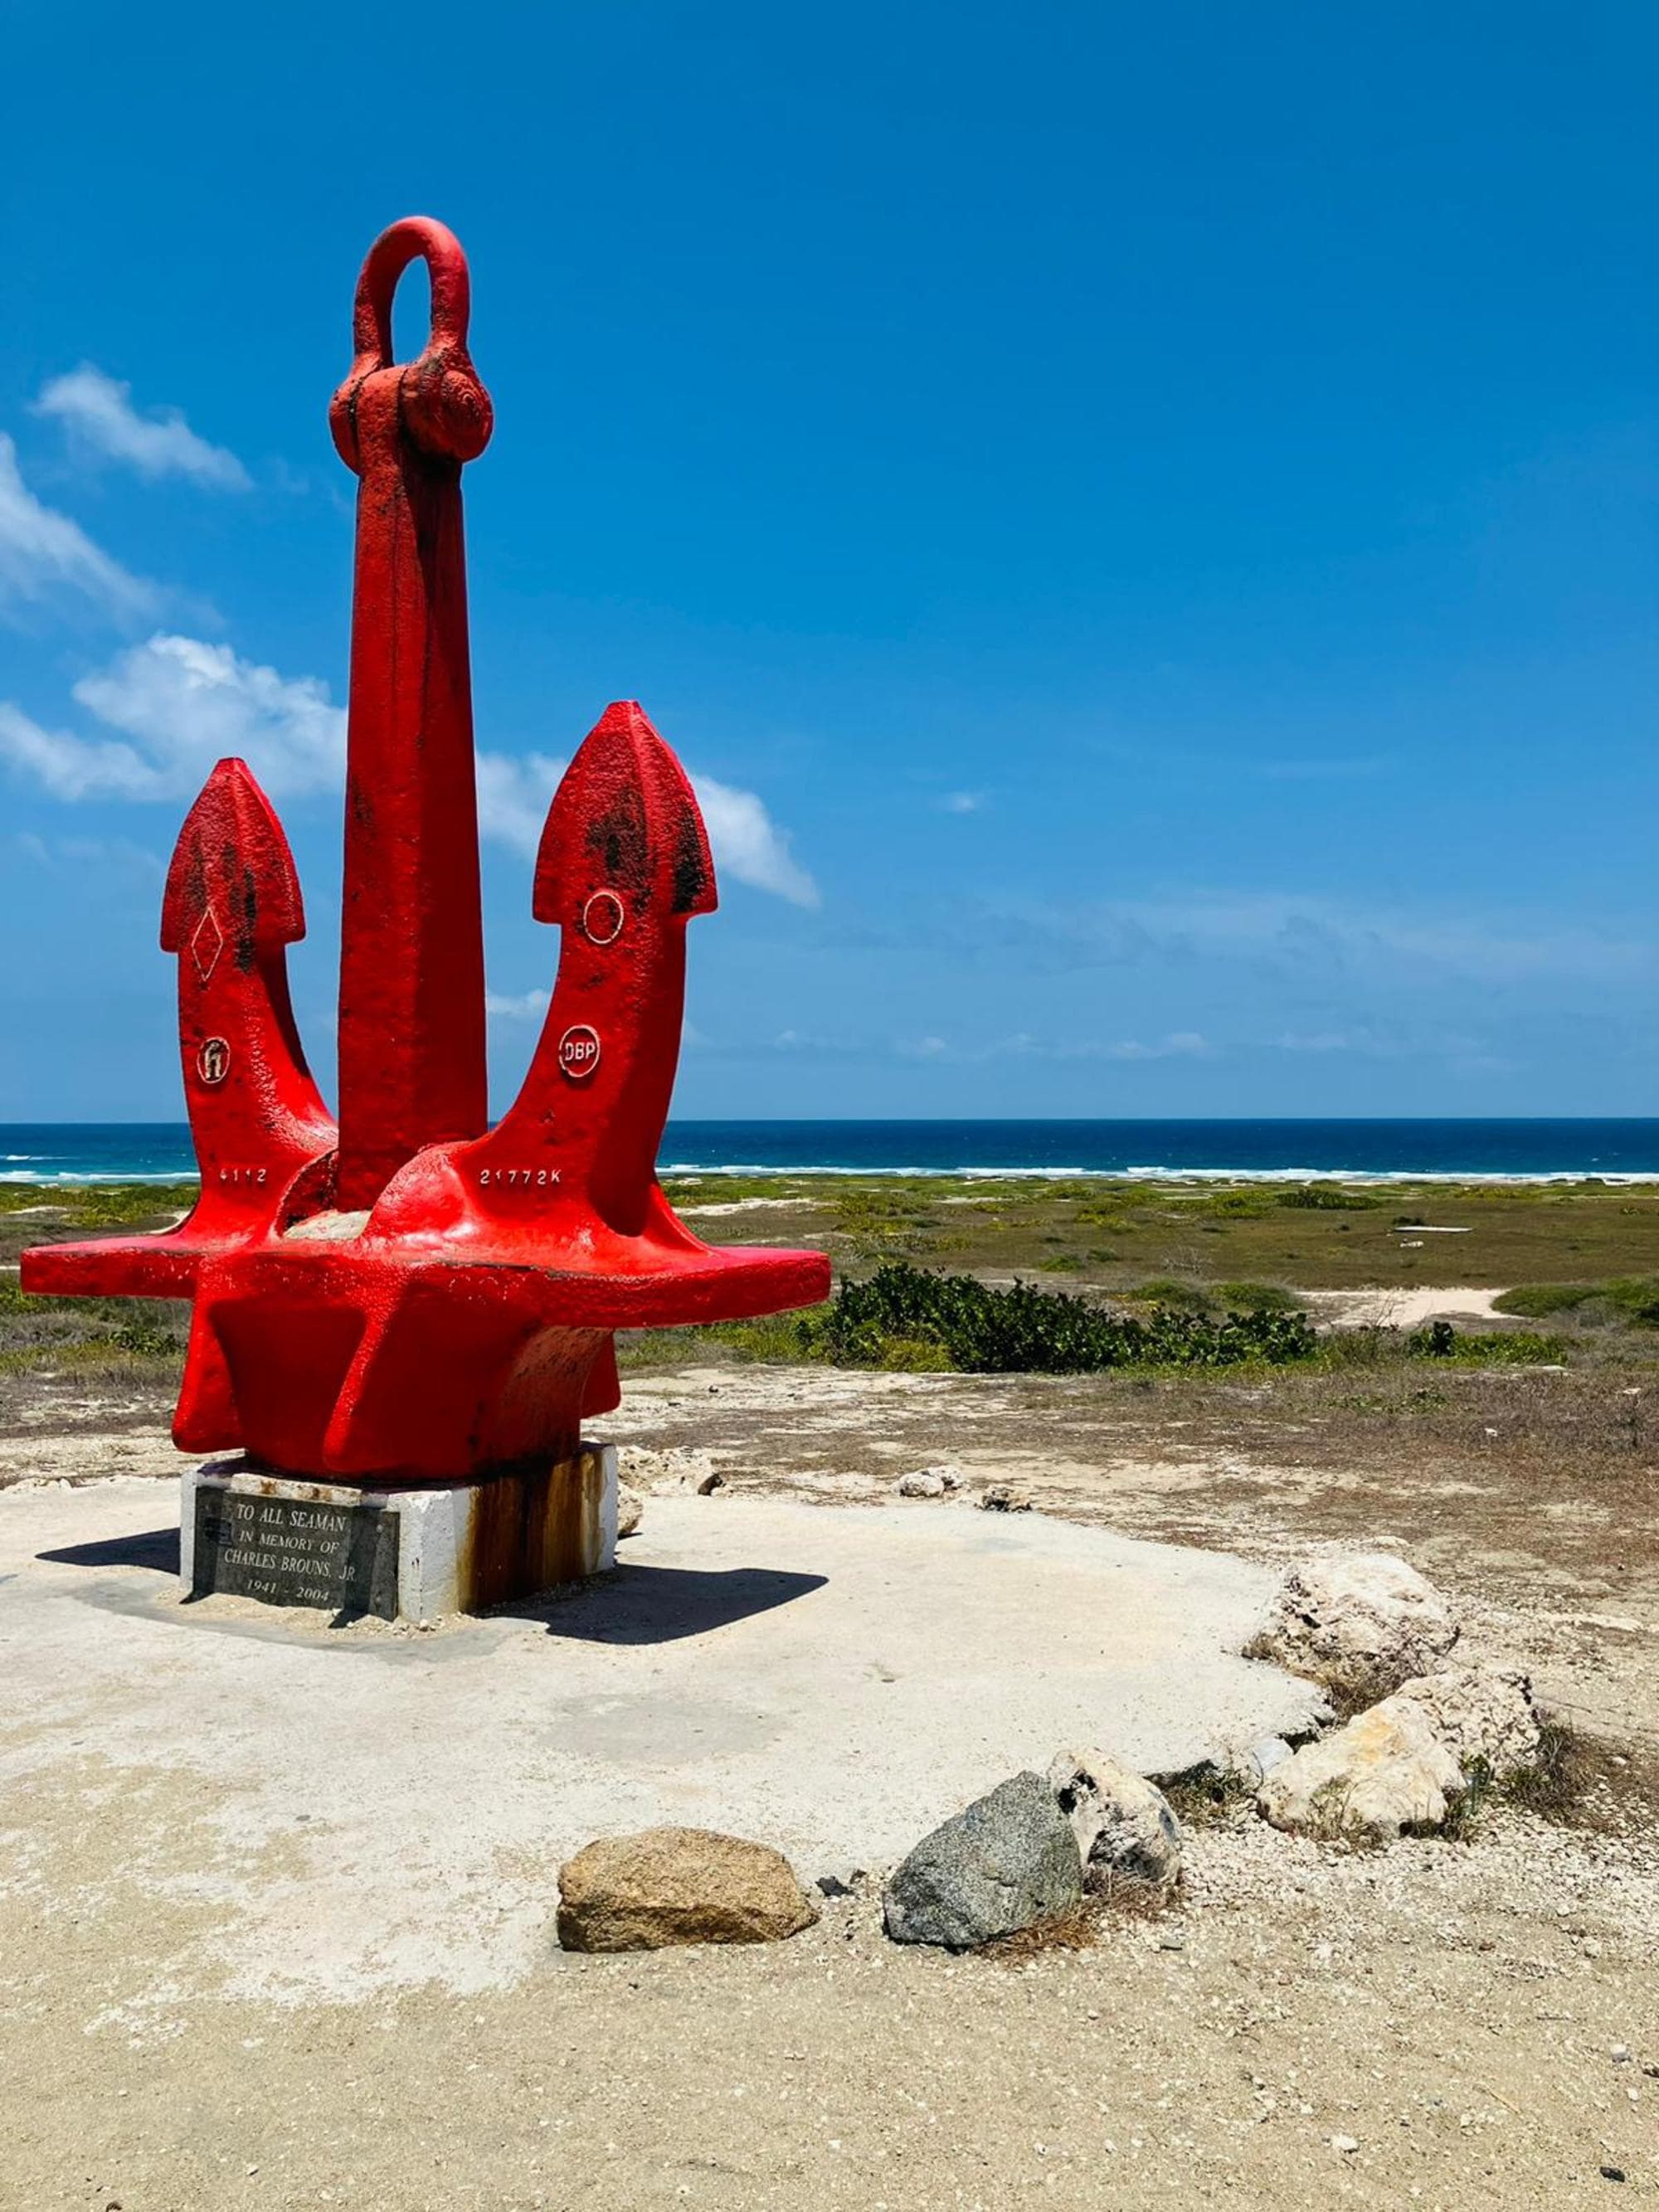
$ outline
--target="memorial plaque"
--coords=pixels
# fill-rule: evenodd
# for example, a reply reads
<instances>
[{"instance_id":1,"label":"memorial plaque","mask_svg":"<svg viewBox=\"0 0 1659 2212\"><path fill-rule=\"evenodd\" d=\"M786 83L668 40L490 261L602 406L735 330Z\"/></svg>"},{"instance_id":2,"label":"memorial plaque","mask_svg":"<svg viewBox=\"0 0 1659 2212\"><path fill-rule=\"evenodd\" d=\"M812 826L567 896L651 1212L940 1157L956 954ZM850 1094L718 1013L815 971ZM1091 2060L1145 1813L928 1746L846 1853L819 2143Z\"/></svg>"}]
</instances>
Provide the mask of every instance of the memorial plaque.
<instances>
[{"instance_id":1,"label":"memorial plaque","mask_svg":"<svg viewBox=\"0 0 1659 2212\"><path fill-rule=\"evenodd\" d=\"M204 1486L197 1490L192 1595L236 1595L276 1605L302 1606L394 1619L398 1609L398 1514L396 1510L234 1492Z\"/></svg>"}]
</instances>

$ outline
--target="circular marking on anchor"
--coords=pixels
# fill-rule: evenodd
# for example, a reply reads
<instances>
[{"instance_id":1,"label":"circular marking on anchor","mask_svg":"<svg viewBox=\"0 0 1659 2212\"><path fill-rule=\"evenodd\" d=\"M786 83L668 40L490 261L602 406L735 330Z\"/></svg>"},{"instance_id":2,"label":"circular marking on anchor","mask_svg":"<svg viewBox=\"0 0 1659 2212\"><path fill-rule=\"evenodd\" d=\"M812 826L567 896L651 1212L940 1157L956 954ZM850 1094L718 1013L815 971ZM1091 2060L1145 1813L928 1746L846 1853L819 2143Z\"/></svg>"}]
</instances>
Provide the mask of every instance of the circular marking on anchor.
<instances>
[{"instance_id":1,"label":"circular marking on anchor","mask_svg":"<svg viewBox=\"0 0 1659 2212\"><path fill-rule=\"evenodd\" d=\"M626 908L619 895L608 889L601 889L590 896L582 908L580 924L584 933L592 944L601 946L612 944L620 934L626 921Z\"/></svg>"},{"instance_id":2,"label":"circular marking on anchor","mask_svg":"<svg viewBox=\"0 0 1659 2212\"><path fill-rule=\"evenodd\" d=\"M594 1073L599 1062L601 1046L599 1034L588 1024L576 1024L568 1029L561 1037L558 1048L559 1065L562 1072L572 1079L586 1079Z\"/></svg>"},{"instance_id":3,"label":"circular marking on anchor","mask_svg":"<svg viewBox=\"0 0 1659 2212\"><path fill-rule=\"evenodd\" d=\"M204 1085L213 1086L222 1082L228 1072L231 1060L231 1050L227 1040L214 1036L204 1040L198 1048L196 1057L196 1068L199 1079Z\"/></svg>"}]
</instances>

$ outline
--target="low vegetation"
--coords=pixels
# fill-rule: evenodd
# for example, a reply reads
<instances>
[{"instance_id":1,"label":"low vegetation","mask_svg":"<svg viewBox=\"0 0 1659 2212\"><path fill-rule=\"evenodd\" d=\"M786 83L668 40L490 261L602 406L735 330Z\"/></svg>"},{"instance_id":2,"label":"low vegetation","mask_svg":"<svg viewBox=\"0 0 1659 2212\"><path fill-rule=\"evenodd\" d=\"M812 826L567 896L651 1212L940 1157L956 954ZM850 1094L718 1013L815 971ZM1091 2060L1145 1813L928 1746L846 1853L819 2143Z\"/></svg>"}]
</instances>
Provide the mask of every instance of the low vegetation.
<instances>
[{"instance_id":1,"label":"low vegetation","mask_svg":"<svg viewBox=\"0 0 1659 2212\"><path fill-rule=\"evenodd\" d=\"M1620 1322L1647 1328L1659 1328L1659 1275L1577 1284L1534 1283L1509 1291L1494 1302L1498 1311L1533 1319L1568 1316L1589 1323Z\"/></svg>"},{"instance_id":2,"label":"low vegetation","mask_svg":"<svg viewBox=\"0 0 1659 2212\"><path fill-rule=\"evenodd\" d=\"M1178 1305L1153 1304L1143 1313L1123 1312L1072 1294L1016 1284L1006 1290L990 1287L969 1276L934 1272L892 1261L863 1281L844 1281L826 1309L805 1324L821 1355L841 1365L887 1367L923 1364L971 1372L1072 1374L1115 1368L1223 1367L1253 1362L1279 1364L1310 1356L1315 1340L1305 1314L1265 1309L1228 1313L1219 1319Z\"/></svg>"}]
</instances>

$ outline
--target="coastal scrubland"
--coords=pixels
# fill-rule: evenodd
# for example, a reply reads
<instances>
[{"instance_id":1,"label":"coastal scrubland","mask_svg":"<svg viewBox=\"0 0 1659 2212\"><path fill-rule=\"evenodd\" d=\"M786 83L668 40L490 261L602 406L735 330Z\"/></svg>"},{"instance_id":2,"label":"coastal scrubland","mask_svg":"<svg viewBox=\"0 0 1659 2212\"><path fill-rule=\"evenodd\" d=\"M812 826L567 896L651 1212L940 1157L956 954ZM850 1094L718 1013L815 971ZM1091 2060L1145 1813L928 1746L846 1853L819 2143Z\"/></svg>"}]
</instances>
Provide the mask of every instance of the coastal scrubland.
<instances>
[{"instance_id":1,"label":"coastal scrubland","mask_svg":"<svg viewBox=\"0 0 1659 2212\"><path fill-rule=\"evenodd\" d=\"M1449 1832L1370 1854L1278 1835L1240 1802L1190 1799L1189 1879L1173 1915L1091 1930L1090 1948L961 1960L895 1953L867 1893L829 1903L820 1927L786 1945L586 1962L456 1998L434 1983L361 2004L276 2005L229 1987L194 2009L172 1978L209 1905L179 1872L173 1838L213 1835L223 1810L173 1773L116 1784L101 1765L64 1797L36 1790L42 1847L9 1899L9 1956L51 1952L53 1972L18 1977L20 2109L71 2112L85 2202L228 2205L357 2201L477 2203L699 2202L1015 2203L1052 2191L1070 2200L1528 2203L1651 2178L1655 1821L1659 1773L1659 1187L710 1176L677 1179L672 1198L709 1241L819 1244L836 1262L836 1298L808 1314L624 1339L623 1404L602 1425L636 1469L694 1457L718 1474L721 1498L781 1492L821 1504L948 1513L997 1484L1014 1508L1285 1565L1326 1543L1399 1549L1455 1597L1469 1646L1528 1669L1558 1748L1535 1802L1490 1792ZM165 1432L185 1335L182 1304L24 1297L14 1269L23 1244L175 1220L192 1192L0 1188L0 1483L177 1474ZM33 2211L70 2167L40 2130L0 2197ZM906 1500L899 1478L944 1461L962 1473L951 1502ZM139 2109L210 2111L211 2127L133 2131ZM135 1839L155 1832L162 1874L134 1880ZM440 2107L410 2082L464 2081ZM109 1571L100 1547L74 1553L94 1582ZM282 1878L306 1864L295 1826Z\"/></svg>"},{"instance_id":2,"label":"coastal scrubland","mask_svg":"<svg viewBox=\"0 0 1659 2212\"><path fill-rule=\"evenodd\" d=\"M1487 1370L1545 1372L1551 1403L1573 1407L1588 1376L1635 1394L1659 1354L1659 1188L1595 1181L1524 1184L1295 1182L963 1176L704 1176L674 1178L669 1197L712 1243L811 1244L830 1252L838 1272L836 1297L811 1313L623 1339L623 1365L638 1373L691 1358L939 1371L1127 1374L1198 1379L1217 1370L1279 1370L1279 1383L1350 1409L1431 1413ZM17 1288L15 1261L26 1243L169 1225L189 1206L191 1185L0 1186L0 1424L40 1415L42 1400L58 1400L69 1417L83 1385L124 1386L137 1413L173 1386L188 1316L177 1302L30 1298Z\"/></svg>"}]
</instances>

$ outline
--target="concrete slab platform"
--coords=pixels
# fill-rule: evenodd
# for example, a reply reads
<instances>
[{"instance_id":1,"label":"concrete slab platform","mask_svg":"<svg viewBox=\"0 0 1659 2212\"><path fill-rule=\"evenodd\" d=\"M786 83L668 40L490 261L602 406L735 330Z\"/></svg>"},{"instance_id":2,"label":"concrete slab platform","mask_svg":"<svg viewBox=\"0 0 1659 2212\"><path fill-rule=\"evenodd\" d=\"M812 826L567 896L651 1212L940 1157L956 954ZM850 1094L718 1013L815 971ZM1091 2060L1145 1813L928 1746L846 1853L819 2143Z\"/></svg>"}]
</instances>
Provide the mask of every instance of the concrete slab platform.
<instances>
[{"instance_id":1,"label":"concrete slab platform","mask_svg":"<svg viewBox=\"0 0 1659 2212\"><path fill-rule=\"evenodd\" d=\"M465 1990L512 1981L547 1955L559 1861L591 1838L669 1820L721 1827L777 1844L807 1879L834 1867L889 1865L924 1831L996 1782L1070 1744L1103 1746L1145 1771L1183 1765L1211 1748L1305 1725L1316 1697L1309 1685L1238 1655L1270 1593L1271 1572L1225 1555L1133 1540L1032 1515L996 1516L951 1503L849 1508L736 1497L652 1498L615 1574L580 1591L427 1630L372 1620L331 1630L325 1617L221 1596L181 1603L177 1587L176 1492L139 1480L28 1487L0 1492L0 1823L14 1840L18 1879L52 1887L56 1839L83 1838L89 1820L109 1826L108 1878L200 1904L202 1941L173 1985L322 2000L433 1978Z\"/></svg>"}]
</instances>

